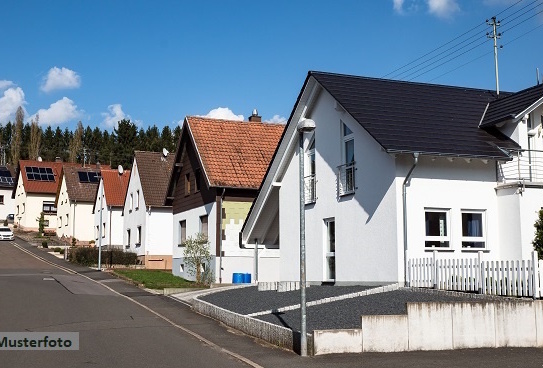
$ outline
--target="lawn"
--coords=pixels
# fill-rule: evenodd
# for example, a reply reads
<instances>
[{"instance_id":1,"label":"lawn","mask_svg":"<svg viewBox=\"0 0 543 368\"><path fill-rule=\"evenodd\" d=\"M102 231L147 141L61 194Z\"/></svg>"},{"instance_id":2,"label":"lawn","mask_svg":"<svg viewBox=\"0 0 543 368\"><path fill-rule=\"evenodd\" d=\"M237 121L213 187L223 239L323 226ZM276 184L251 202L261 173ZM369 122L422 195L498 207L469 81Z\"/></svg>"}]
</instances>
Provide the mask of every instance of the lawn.
<instances>
[{"instance_id":1,"label":"lawn","mask_svg":"<svg viewBox=\"0 0 543 368\"><path fill-rule=\"evenodd\" d=\"M195 283L173 275L170 271L139 269L114 269L114 273L144 285L144 287L152 289L177 288L187 288L196 287Z\"/></svg>"}]
</instances>

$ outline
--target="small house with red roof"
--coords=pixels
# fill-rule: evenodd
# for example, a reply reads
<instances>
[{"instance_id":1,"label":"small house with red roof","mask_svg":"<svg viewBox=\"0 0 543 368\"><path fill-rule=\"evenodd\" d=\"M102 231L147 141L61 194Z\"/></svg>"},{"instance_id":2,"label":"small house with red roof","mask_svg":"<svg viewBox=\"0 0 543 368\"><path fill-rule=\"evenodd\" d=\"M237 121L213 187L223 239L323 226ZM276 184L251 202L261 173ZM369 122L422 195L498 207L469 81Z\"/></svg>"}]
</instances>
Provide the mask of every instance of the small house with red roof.
<instances>
[{"instance_id":1,"label":"small house with red roof","mask_svg":"<svg viewBox=\"0 0 543 368\"><path fill-rule=\"evenodd\" d=\"M71 239L75 238L79 242L89 242L95 239L93 223L94 223L94 217L93 210L101 174L100 175L101 168L109 169L109 166L89 165L83 167L79 165L69 164L64 164L62 169L59 189L56 197L57 217L57 236Z\"/></svg>"},{"instance_id":2,"label":"small house with red roof","mask_svg":"<svg viewBox=\"0 0 543 368\"><path fill-rule=\"evenodd\" d=\"M0 168L0 221L6 219L9 214L14 214L15 208L15 201L12 197L12 193L15 185L15 176L14 169L12 165L2 165Z\"/></svg>"},{"instance_id":3,"label":"small house with red roof","mask_svg":"<svg viewBox=\"0 0 543 368\"><path fill-rule=\"evenodd\" d=\"M45 230L55 231L57 228L57 208L55 204L56 196L60 182L60 174L62 170L62 162L48 162L33 160L20 160L18 165L15 186L12 197L15 201L15 217L14 221L22 230L29 231L37 231L39 228L38 220L42 211L44 213L45 225Z\"/></svg>"},{"instance_id":4,"label":"small house with red roof","mask_svg":"<svg viewBox=\"0 0 543 368\"><path fill-rule=\"evenodd\" d=\"M130 170L123 170L120 167L119 170L105 169L101 169L101 176L94 204L94 238L97 245L106 246L112 248L123 248L123 218L122 213L130 175Z\"/></svg>"},{"instance_id":5,"label":"small house with red roof","mask_svg":"<svg viewBox=\"0 0 543 368\"><path fill-rule=\"evenodd\" d=\"M150 269L172 269L172 251L173 233L172 206L165 205L167 189L173 166L174 156L165 151L157 152L135 151L133 164L123 210L124 222L124 238L125 250L137 253L140 262Z\"/></svg>"},{"instance_id":6,"label":"small house with red roof","mask_svg":"<svg viewBox=\"0 0 543 368\"><path fill-rule=\"evenodd\" d=\"M279 251L276 247L257 248L257 257L255 257L255 247L249 249L241 248L239 240L239 234L284 129L284 125L263 123L255 111L248 121L233 121L191 116L185 118L167 194L166 203L173 206L173 274L191 279L193 274L184 264L184 242L190 237L194 238L200 233L207 235L212 256L211 264L207 265L205 271L212 271L215 281L230 283L234 273L249 273L254 275L255 269L259 269L259 279L273 281L277 276Z\"/></svg>"}]
</instances>

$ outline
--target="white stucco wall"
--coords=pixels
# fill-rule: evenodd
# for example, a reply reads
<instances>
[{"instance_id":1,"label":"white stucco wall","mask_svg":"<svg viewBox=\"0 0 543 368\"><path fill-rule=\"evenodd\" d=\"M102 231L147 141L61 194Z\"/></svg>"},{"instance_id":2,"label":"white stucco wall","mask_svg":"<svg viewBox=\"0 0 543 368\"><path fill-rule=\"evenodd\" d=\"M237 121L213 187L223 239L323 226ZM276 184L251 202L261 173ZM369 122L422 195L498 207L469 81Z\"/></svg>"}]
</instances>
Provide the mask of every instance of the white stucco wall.
<instances>
[{"instance_id":1,"label":"white stucco wall","mask_svg":"<svg viewBox=\"0 0 543 368\"><path fill-rule=\"evenodd\" d=\"M124 206L123 237L123 244L127 244L127 230L131 229L131 241L130 248L124 248L136 253L140 256L149 255L172 255L173 249L173 222L172 207L148 207L146 203L137 166L137 161L134 161ZM141 238L140 245L136 245L137 229L141 225Z\"/></svg>"},{"instance_id":2,"label":"white stucco wall","mask_svg":"<svg viewBox=\"0 0 543 368\"><path fill-rule=\"evenodd\" d=\"M333 218L335 222L335 246L336 282L352 282L356 281L377 282L392 282L398 280L398 270L396 254L396 193L394 184L395 174L394 159L382 151L380 147L356 121L346 113L338 111L334 108L334 100L327 92L323 92L310 118L315 121L317 198L316 203L305 206L306 226L306 246L307 280L314 282L325 281L325 253L326 231L325 220ZM299 201L298 156L296 152L291 161L281 181L279 197L280 219L281 281L299 280ZM337 197L337 166L342 164L342 137L341 122L345 123L353 132L355 137L356 185L356 194ZM309 143L310 135L305 136L305 148Z\"/></svg>"},{"instance_id":3,"label":"white stucco wall","mask_svg":"<svg viewBox=\"0 0 543 368\"><path fill-rule=\"evenodd\" d=\"M123 224L122 207L113 207L107 206L106 198L103 194L103 181L101 180L99 185L98 192L94 206L94 226L93 230L94 238L97 244L99 243L97 227L100 225L100 199L101 193L103 198L102 203L103 212L102 217L102 222L104 225L102 231L102 246L111 246L117 248L124 248L123 237Z\"/></svg>"},{"instance_id":4,"label":"white stucco wall","mask_svg":"<svg viewBox=\"0 0 543 368\"><path fill-rule=\"evenodd\" d=\"M26 193L23 183L23 179L19 177L15 198L15 223L20 225L23 229L32 230L38 230L38 220L43 209L43 201L55 203L56 194L42 194ZM57 230L57 214L48 214L43 217L50 222L46 229Z\"/></svg>"},{"instance_id":5,"label":"white stucco wall","mask_svg":"<svg viewBox=\"0 0 543 368\"><path fill-rule=\"evenodd\" d=\"M489 160L486 164L481 160L473 159L468 162L464 159L458 158L451 160L442 157L434 158L422 156L412 174L411 181L406 190L407 196L407 210L408 250L410 258L430 257L432 251L437 250L440 258L471 258L477 256L478 248L462 248L462 211L484 211L484 233L486 240L485 257L490 257L494 259L503 255L499 239L499 230L500 222L498 216L497 199L495 189L496 185L495 162ZM448 222L449 248L439 248L425 247L426 234L425 223L425 209L443 210L448 212ZM398 243L401 275L403 272L403 223L402 200L402 186L405 176L413 164L413 159L410 155L397 158L398 226Z\"/></svg>"},{"instance_id":6,"label":"white stucco wall","mask_svg":"<svg viewBox=\"0 0 543 368\"><path fill-rule=\"evenodd\" d=\"M3 204L0 204L0 220L2 220L6 219L7 215L10 214L15 214L16 208L15 201L12 197L13 188L0 188L0 196L3 196Z\"/></svg>"},{"instance_id":7,"label":"white stucco wall","mask_svg":"<svg viewBox=\"0 0 543 368\"><path fill-rule=\"evenodd\" d=\"M172 252L173 256L172 265L172 272L174 275L182 277L189 280L194 280L194 277L188 273L186 267L184 271L181 270L181 265L184 265L183 260L183 256L184 248L180 246L180 237L179 222L184 220L186 223L186 233L187 239L190 237L195 237L200 231L200 216L208 215L208 237L210 244L210 248L211 254L215 255L216 223L216 205L214 202L206 205L176 214L173 215L173 226L172 230L173 238L173 248ZM215 269L214 257L213 256L212 265L213 269ZM218 277L218 273L216 271L214 276Z\"/></svg>"}]
</instances>

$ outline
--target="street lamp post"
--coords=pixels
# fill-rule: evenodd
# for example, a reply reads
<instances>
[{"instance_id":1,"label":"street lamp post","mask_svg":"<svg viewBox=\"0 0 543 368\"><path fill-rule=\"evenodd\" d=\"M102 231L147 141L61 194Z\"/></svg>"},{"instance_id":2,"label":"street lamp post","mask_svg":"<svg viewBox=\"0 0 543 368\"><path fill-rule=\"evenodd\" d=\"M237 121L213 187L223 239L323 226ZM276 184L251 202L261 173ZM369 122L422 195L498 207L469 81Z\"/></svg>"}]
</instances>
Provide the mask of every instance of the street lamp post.
<instances>
[{"instance_id":1,"label":"street lamp post","mask_svg":"<svg viewBox=\"0 0 543 368\"><path fill-rule=\"evenodd\" d=\"M311 132L315 130L315 122L310 119L303 119L298 123L297 128L299 135L299 186L300 208L300 289L301 307L300 356L307 356L307 332L306 309L306 273L305 228L305 193L304 170L304 153L303 144L304 140L303 134L307 132Z\"/></svg>"}]
</instances>

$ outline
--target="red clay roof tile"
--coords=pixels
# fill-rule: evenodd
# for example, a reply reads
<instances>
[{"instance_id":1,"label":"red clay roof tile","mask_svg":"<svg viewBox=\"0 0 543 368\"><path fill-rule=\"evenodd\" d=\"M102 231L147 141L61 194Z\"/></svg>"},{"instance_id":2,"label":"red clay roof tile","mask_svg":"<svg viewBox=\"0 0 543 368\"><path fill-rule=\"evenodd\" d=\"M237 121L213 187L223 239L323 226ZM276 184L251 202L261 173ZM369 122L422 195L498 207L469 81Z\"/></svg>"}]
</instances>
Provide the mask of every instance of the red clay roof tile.
<instances>
[{"instance_id":1,"label":"red clay roof tile","mask_svg":"<svg viewBox=\"0 0 543 368\"><path fill-rule=\"evenodd\" d=\"M122 175L116 170L106 169L105 171L104 168L101 172L102 178L104 182L104 189L106 200L106 204L109 206L124 206L124 204L130 176L130 170L124 170Z\"/></svg>"},{"instance_id":2,"label":"red clay roof tile","mask_svg":"<svg viewBox=\"0 0 543 368\"><path fill-rule=\"evenodd\" d=\"M265 123L235 121L188 116L186 120L201 158L210 186L240 188L259 188L285 127L286 125Z\"/></svg>"}]
</instances>

